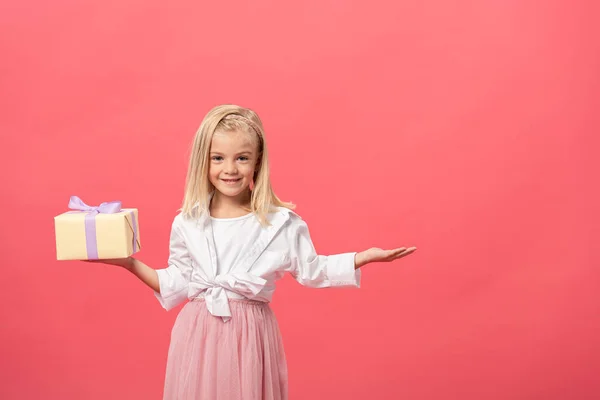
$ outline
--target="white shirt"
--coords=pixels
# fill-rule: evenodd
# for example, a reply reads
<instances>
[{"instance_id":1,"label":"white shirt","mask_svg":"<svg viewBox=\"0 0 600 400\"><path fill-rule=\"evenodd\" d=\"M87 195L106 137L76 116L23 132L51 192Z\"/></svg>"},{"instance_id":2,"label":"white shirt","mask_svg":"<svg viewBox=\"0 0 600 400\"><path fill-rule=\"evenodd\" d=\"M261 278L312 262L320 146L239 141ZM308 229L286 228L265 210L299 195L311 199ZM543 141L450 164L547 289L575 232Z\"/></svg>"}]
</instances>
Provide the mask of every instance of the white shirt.
<instances>
[{"instance_id":1,"label":"white shirt","mask_svg":"<svg viewBox=\"0 0 600 400\"><path fill-rule=\"evenodd\" d=\"M317 255L306 224L297 214L286 208L280 207L277 211L269 214L267 218L271 225L263 228L252 213L237 220L248 222L239 229L230 231L235 234L229 242L221 240L227 229L224 224L236 221L216 221L204 213L197 219L184 218L181 213L175 217L172 225L168 266L157 270L160 292L155 292L155 296L167 311L189 299L204 297L210 313L227 321L231 318L228 298L246 298L259 301L270 302L277 282L287 271L302 285L315 288L338 287L343 286L360 287L361 270L354 267L355 252L327 256ZM215 221L217 225L216 231L212 228ZM231 254L223 255L231 249Z\"/></svg>"},{"instance_id":2,"label":"white shirt","mask_svg":"<svg viewBox=\"0 0 600 400\"><path fill-rule=\"evenodd\" d=\"M246 238L255 237L260 234L262 227L255 215L251 213L244 216L232 218L220 218L210 217L210 225L211 223L216 252L217 266L217 274L219 275L231 272L232 267L240 262L241 257L248 251L251 243L247 242Z\"/></svg>"}]
</instances>

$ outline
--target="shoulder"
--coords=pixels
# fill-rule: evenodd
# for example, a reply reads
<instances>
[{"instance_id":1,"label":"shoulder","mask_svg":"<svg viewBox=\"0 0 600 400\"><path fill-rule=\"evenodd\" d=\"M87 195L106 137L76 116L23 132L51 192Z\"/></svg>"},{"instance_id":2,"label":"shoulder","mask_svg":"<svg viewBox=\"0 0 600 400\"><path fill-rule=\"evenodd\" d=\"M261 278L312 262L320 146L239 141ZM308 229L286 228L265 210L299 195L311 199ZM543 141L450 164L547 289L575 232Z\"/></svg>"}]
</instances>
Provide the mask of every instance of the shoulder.
<instances>
[{"instance_id":1,"label":"shoulder","mask_svg":"<svg viewBox=\"0 0 600 400\"><path fill-rule=\"evenodd\" d=\"M195 217L191 215L186 215L183 211L179 210L177 214L173 218L172 227L178 229L183 229L187 227L196 227L199 220L199 217Z\"/></svg>"},{"instance_id":2,"label":"shoulder","mask_svg":"<svg viewBox=\"0 0 600 400\"><path fill-rule=\"evenodd\" d=\"M183 223L186 218L185 217L183 213L183 212L179 211L173 218L173 222L172 220L173 225L179 225Z\"/></svg>"},{"instance_id":3,"label":"shoulder","mask_svg":"<svg viewBox=\"0 0 600 400\"><path fill-rule=\"evenodd\" d=\"M292 210L286 207L276 207L275 206L274 211L275 216L294 222L302 221L303 220L301 216L299 214Z\"/></svg>"},{"instance_id":4,"label":"shoulder","mask_svg":"<svg viewBox=\"0 0 600 400\"><path fill-rule=\"evenodd\" d=\"M273 225L277 228L281 228L281 230L285 231L285 235L290 235L292 238L308 230L307 224L299 214L292 210L288 208L284 207L278 207L275 215L271 221Z\"/></svg>"},{"instance_id":5,"label":"shoulder","mask_svg":"<svg viewBox=\"0 0 600 400\"><path fill-rule=\"evenodd\" d=\"M171 225L171 230L174 231L179 232L184 224L184 218L183 213L179 212L173 217Z\"/></svg>"},{"instance_id":6,"label":"shoulder","mask_svg":"<svg viewBox=\"0 0 600 400\"><path fill-rule=\"evenodd\" d=\"M282 213L282 214L292 216L292 215L298 218L302 218L296 212L291 209L284 207L276 206L278 207L274 207L275 212Z\"/></svg>"}]
</instances>

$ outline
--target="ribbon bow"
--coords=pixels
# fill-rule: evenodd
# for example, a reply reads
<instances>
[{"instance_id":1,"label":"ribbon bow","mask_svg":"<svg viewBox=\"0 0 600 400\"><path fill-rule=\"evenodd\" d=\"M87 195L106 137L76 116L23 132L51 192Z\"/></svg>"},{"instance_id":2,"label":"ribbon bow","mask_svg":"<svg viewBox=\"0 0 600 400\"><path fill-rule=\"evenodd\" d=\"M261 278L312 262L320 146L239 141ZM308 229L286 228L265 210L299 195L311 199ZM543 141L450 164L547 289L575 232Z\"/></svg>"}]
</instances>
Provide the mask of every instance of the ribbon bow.
<instances>
[{"instance_id":1,"label":"ribbon bow","mask_svg":"<svg viewBox=\"0 0 600 400\"><path fill-rule=\"evenodd\" d=\"M206 289L205 299L209 312L213 315L222 317L224 322L230 321L231 313L229 305L229 300L226 293L226 289L250 299L256 296L265 286L267 282L265 279L246 272L233 272L228 274L217 275L213 280L207 280L195 281L190 283L190 290L193 293L191 297L195 297Z\"/></svg>"},{"instance_id":2,"label":"ribbon bow","mask_svg":"<svg viewBox=\"0 0 600 400\"><path fill-rule=\"evenodd\" d=\"M122 204L121 201L104 202L97 206L90 206L85 203L77 196L71 196L69 203L69 208L73 210L87 211L91 212L112 214L110 213L120 213Z\"/></svg>"},{"instance_id":3,"label":"ribbon bow","mask_svg":"<svg viewBox=\"0 0 600 400\"><path fill-rule=\"evenodd\" d=\"M96 223L95 218L99 213L112 214L121 212L122 201L103 202L98 206L90 206L85 203L77 196L71 196L68 207L73 210L77 210L82 212L86 212L85 219L85 227L86 245L88 260L99 259L98 254L96 231ZM137 252L137 224L135 218L135 213L131 210L130 214L131 214L133 229L133 252Z\"/></svg>"}]
</instances>

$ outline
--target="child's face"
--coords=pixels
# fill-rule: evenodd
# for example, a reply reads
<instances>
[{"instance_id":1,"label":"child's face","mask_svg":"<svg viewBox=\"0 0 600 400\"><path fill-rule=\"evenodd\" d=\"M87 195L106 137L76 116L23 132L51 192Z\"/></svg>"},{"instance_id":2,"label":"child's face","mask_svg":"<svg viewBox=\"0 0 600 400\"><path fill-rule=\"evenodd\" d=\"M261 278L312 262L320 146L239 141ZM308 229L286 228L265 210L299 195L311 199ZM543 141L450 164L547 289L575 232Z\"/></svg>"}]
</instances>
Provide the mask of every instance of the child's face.
<instances>
[{"instance_id":1,"label":"child's face","mask_svg":"<svg viewBox=\"0 0 600 400\"><path fill-rule=\"evenodd\" d=\"M256 142L250 134L244 132L234 131L227 132L215 132L212 139L210 153L209 180L219 193L229 197L236 197L245 195L253 178L258 159L258 151Z\"/></svg>"}]
</instances>

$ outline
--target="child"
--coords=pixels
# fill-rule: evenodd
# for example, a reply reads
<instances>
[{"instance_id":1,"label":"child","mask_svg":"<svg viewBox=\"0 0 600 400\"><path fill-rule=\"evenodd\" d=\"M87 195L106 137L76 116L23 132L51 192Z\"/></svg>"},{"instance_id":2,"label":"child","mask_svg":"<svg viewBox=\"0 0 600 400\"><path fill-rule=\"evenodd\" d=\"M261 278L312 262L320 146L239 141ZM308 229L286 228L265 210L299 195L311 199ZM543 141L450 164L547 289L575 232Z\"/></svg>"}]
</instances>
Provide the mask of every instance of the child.
<instances>
[{"instance_id":1,"label":"child","mask_svg":"<svg viewBox=\"0 0 600 400\"><path fill-rule=\"evenodd\" d=\"M170 240L170 254L167 268L155 270L133 257L98 261L124 267L153 289L160 304L168 311L189 299L178 315L172 331L166 370L164 399L175 400L198 399L239 400L287 400L288 383L286 360L278 324L269 304L275 289L275 282L289 271L301 285L317 288L340 286L360 287L361 267L370 262L391 261L415 252L416 247L385 250L374 248L361 252L324 256L316 254L306 223L292 211L293 205L280 201L270 185L268 157L262 123L257 114L248 109L232 105L214 107L204 118L195 137L187 175L183 207L173 221Z\"/></svg>"}]
</instances>

